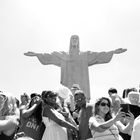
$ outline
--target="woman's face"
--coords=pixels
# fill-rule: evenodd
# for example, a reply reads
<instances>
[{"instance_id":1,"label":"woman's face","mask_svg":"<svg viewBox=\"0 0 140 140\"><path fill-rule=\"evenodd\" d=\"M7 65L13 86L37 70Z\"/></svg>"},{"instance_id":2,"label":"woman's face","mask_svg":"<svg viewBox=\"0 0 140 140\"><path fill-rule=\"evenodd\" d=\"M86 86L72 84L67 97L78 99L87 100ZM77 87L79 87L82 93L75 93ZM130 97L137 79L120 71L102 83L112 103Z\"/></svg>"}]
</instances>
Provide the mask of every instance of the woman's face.
<instances>
[{"instance_id":1,"label":"woman's face","mask_svg":"<svg viewBox=\"0 0 140 140\"><path fill-rule=\"evenodd\" d=\"M36 103L40 101L41 100L40 97L36 96L32 98L30 103L32 107L35 103Z\"/></svg>"},{"instance_id":2,"label":"woman's face","mask_svg":"<svg viewBox=\"0 0 140 140\"><path fill-rule=\"evenodd\" d=\"M50 103L56 103L56 101L57 97L55 96L50 96L52 97L47 97L46 101Z\"/></svg>"},{"instance_id":3,"label":"woman's face","mask_svg":"<svg viewBox=\"0 0 140 140\"><path fill-rule=\"evenodd\" d=\"M104 115L108 113L110 109L109 104L107 100L103 99L99 105L99 115L100 113L104 114Z\"/></svg>"},{"instance_id":4,"label":"woman's face","mask_svg":"<svg viewBox=\"0 0 140 140\"><path fill-rule=\"evenodd\" d=\"M86 99L84 95L82 94L78 94L76 95L75 95L74 99L76 104L78 104L76 105L80 107L86 104Z\"/></svg>"},{"instance_id":5,"label":"woman's face","mask_svg":"<svg viewBox=\"0 0 140 140\"><path fill-rule=\"evenodd\" d=\"M23 95L22 94L20 98L22 103L28 102L28 100L27 96Z\"/></svg>"}]
</instances>

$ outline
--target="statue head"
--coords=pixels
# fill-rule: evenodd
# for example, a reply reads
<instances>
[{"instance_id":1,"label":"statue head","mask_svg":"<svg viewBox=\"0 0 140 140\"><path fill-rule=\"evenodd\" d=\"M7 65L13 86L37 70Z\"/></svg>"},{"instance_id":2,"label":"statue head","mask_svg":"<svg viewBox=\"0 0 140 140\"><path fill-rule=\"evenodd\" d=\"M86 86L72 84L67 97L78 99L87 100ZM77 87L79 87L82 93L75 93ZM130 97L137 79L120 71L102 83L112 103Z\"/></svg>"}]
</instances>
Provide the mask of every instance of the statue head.
<instances>
[{"instance_id":1,"label":"statue head","mask_svg":"<svg viewBox=\"0 0 140 140\"><path fill-rule=\"evenodd\" d=\"M79 54L79 50L80 52L79 47L79 36L77 35L72 35L70 41L70 43L69 54Z\"/></svg>"}]
</instances>

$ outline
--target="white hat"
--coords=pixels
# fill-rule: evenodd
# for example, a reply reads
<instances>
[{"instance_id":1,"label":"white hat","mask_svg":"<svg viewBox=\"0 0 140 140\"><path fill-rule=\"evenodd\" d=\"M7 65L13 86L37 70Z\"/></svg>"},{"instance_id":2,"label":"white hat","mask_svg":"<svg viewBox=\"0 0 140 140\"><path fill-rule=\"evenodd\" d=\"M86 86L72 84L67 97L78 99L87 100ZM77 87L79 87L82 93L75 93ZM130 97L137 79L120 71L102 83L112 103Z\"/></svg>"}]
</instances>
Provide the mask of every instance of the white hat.
<instances>
[{"instance_id":1,"label":"white hat","mask_svg":"<svg viewBox=\"0 0 140 140\"><path fill-rule=\"evenodd\" d=\"M58 96L64 99L68 99L71 94L72 94L69 88L65 87L66 86L61 85L56 92L58 93Z\"/></svg>"}]
</instances>

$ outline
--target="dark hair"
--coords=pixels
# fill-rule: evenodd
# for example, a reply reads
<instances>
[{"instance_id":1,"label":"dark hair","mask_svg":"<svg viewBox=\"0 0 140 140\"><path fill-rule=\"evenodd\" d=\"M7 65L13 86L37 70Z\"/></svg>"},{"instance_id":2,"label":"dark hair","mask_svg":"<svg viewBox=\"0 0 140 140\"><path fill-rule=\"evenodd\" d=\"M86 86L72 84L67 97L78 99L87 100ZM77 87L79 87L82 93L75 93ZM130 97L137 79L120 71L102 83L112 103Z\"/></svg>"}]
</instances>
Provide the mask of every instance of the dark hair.
<instances>
[{"instance_id":1,"label":"dark hair","mask_svg":"<svg viewBox=\"0 0 140 140\"><path fill-rule=\"evenodd\" d=\"M31 93L30 97L31 99L39 94L35 93Z\"/></svg>"},{"instance_id":2,"label":"dark hair","mask_svg":"<svg viewBox=\"0 0 140 140\"><path fill-rule=\"evenodd\" d=\"M54 92L49 90L47 91L46 89L44 92L43 90L41 95L43 102L44 100L44 103L54 107L55 109L59 108L59 107L58 103L51 102L49 101L51 97L52 98L59 96L57 95L58 94Z\"/></svg>"},{"instance_id":3,"label":"dark hair","mask_svg":"<svg viewBox=\"0 0 140 140\"><path fill-rule=\"evenodd\" d=\"M75 95L74 93L74 97L77 95L81 94L81 95L85 96L84 92L81 90L76 90Z\"/></svg>"},{"instance_id":4,"label":"dark hair","mask_svg":"<svg viewBox=\"0 0 140 140\"><path fill-rule=\"evenodd\" d=\"M102 97L101 98L100 97L96 103L95 102L94 115L99 115L99 106L102 101L103 100L107 100L109 105L109 111L105 116L104 120L107 121L111 119L112 118L111 109L110 111L111 105L111 101L108 99L110 98Z\"/></svg>"},{"instance_id":5,"label":"dark hair","mask_svg":"<svg viewBox=\"0 0 140 140\"><path fill-rule=\"evenodd\" d=\"M129 92L133 91L137 91L137 89L135 88L128 88L123 90L123 94L122 97L124 98L128 97Z\"/></svg>"},{"instance_id":6,"label":"dark hair","mask_svg":"<svg viewBox=\"0 0 140 140\"><path fill-rule=\"evenodd\" d=\"M32 116L34 116L36 119L38 124L39 123L42 121L42 101L36 108L33 113ZM32 107L32 103L35 97L33 98L32 98L29 104L29 105L28 109Z\"/></svg>"},{"instance_id":7,"label":"dark hair","mask_svg":"<svg viewBox=\"0 0 140 140\"><path fill-rule=\"evenodd\" d=\"M55 92L48 90L50 91L42 91L42 92L41 96L43 100L48 98L49 96L49 98L54 97L58 96L57 95Z\"/></svg>"},{"instance_id":8,"label":"dark hair","mask_svg":"<svg viewBox=\"0 0 140 140\"><path fill-rule=\"evenodd\" d=\"M108 91L109 96L110 94L111 93L117 93L117 89L113 88L110 88Z\"/></svg>"}]
</instances>

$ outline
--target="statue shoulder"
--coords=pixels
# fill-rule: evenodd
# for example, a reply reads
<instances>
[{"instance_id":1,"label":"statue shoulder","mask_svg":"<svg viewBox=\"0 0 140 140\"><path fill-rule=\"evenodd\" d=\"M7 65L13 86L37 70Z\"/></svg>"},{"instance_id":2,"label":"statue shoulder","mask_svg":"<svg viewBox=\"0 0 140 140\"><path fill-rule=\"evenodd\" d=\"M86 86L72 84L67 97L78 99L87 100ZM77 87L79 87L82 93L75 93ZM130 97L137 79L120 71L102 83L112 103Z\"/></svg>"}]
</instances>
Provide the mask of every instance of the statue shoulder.
<instances>
[{"instance_id":1,"label":"statue shoulder","mask_svg":"<svg viewBox=\"0 0 140 140\"><path fill-rule=\"evenodd\" d=\"M55 55L68 55L68 52L61 51L57 52L58 51L53 51L52 54Z\"/></svg>"},{"instance_id":2,"label":"statue shoulder","mask_svg":"<svg viewBox=\"0 0 140 140\"><path fill-rule=\"evenodd\" d=\"M64 60L67 58L68 54L67 52L61 51L59 52L56 51L52 52L52 54L53 55L61 59L65 59Z\"/></svg>"},{"instance_id":3,"label":"statue shoulder","mask_svg":"<svg viewBox=\"0 0 140 140\"><path fill-rule=\"evenodd\" d=\"M84 51L80 51L79 53L80 55L84 55L88 54L88 51L82 52Z\"/></svg>"}]
</instances>

